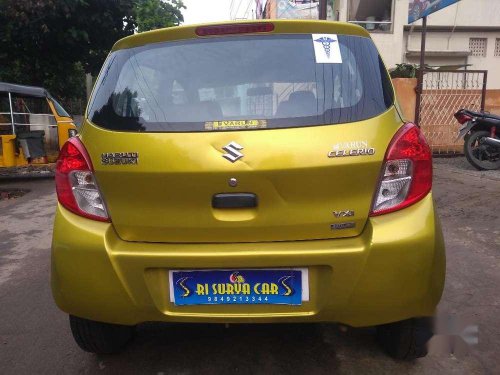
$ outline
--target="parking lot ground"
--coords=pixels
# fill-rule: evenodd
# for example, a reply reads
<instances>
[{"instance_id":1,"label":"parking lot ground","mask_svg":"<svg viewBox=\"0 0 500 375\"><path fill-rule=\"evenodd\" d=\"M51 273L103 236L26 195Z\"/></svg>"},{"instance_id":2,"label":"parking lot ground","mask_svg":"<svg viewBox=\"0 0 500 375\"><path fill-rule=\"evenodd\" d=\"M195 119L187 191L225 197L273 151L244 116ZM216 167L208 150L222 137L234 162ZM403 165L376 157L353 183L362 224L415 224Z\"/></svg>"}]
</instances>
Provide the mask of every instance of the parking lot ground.
<instances>
[{"instance_id":1,"label":"parking lot ground","mask_svg":"<svg viewBox=\"0 0 500 375\"><path fill-rule=\"evenodd\" d=\"M31 191L19 199L0 200L0 374L40 373L117 374L139 373L152 374L241 374L256 373L359 374L405 373L446 374L494 374L500 366L500 239L500 172L479 172L472 169L463 158L435 159L435 174L434 193L443 226L447 248L447 276L445 290L439 309L441 314L467 317L479 327L478 344L470 348L468 355L434 354L411 363L400 363L387 358L376 345L372 329L349 329L345 332L335 325L238 325L226 327L219 325L174 325L150 323L140 326L134 343L123 353L111 356L98 356L80 351L71 337L67 316L56 308L52 300L49 283L51 230L56 199L53 180L34 180L0 181L0 189L25 189Z\"/></svg>"}]
</instances>

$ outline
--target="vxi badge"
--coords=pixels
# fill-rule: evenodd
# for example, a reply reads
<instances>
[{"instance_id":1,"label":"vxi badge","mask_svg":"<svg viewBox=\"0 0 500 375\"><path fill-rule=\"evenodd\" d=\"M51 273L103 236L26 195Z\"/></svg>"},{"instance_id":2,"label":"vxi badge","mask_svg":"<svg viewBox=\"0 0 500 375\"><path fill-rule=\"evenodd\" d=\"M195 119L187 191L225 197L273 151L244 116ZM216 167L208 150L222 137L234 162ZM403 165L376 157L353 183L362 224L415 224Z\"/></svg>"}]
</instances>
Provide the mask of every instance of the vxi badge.
<instances>
[{"instance_id":1,"label":"vxi badge","mask_svg":"<svg viewBox=\"0 0 500 375\"><path fill-rule=\"evenodd\" d=\"M138 152L109 152L101 154L101 165L129 165L133 164L134 165L138 164Z\"/></svg>"},{"instance_id":2,"label":"vxi badge","mask_svg":"<svg viewBox=\"0 0 500 375\"><path fill-rule=\"evenodd\" d=\"M329 158L341 157L356 156L370 155L370 156L375 154L375 148L369 147L368 142L366 141L351 141L349 142L343 142L335 144L332 149L328 154Z\"/></svg>"}]
</instances>

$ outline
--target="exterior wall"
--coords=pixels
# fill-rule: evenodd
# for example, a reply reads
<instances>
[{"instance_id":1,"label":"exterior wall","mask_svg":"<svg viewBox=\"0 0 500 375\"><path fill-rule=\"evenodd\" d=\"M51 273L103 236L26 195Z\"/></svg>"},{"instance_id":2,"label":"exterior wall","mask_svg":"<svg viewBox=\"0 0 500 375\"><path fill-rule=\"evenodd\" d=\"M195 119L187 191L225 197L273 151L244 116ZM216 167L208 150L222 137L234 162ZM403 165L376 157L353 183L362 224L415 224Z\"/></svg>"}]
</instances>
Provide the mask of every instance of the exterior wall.
<instances>
[{"instance_id":1,"label":"exterior wall","mask_svg":"<svg viewBox=\"0 0 500 375\"><path fill-rule=\"evenodd\" d=\"M391 31L385 32L373 32L371 35L387 67L390 68L403 61L404 52L403 47L404 32L403 30L407 20L408 8L408 0L394 0L392 19L393 23ZM354 0L337 0L338 8L338 17L339 21L347 22L349 17L348 13L349 3Z\"/></svg>"},{"instance_id":2,"label":"exterior wall","mask_svg":"<svg viewBox=\"0 0 500 375\"><path fill-rule=\"evenodd\" d=\"M270 19L274 18L283 19L318 19L319 15L319 0L314 0L310 2L306 1L302 2L297 0L297 2L285 0L255 0L255 15L257 19L263 18ZM330 6L330 18L332 18L332 12Z\"/></svg>"},{"instance_id":3,"label":"exterior wall","mask_svg":"<svg viewBox=\"0 0 500 375\"><path fill-rule=\"evenodd\" d=\"M237 1L231 2L229 12L231 20L250 19L255 19L255 12L256 4L255 0L241 0Z\"/></svg>"},{"instance_id":4,"label":"exterior wall","mask_svg":"<svg viewBox=\"0 0 500 375\"><path fill-rule=\"evenodd\" d=\"M493 90L487 90L485 104L485 110L490 112L494 114L500 115L500 91L499 89L495 89Z\"/></svg>"},{"instance_id":5,"label":"exterior wall","mask_svg":"<svg viewBox=\"0 0 500 375\"><path fill-rule=\"evenodd\" d=\"M395 67L395 65L403 61L404 52L404 46L403 42L404 38L404 34L403 29L407 19L408 10L408 0L394 0L393 23L393 27L392 32L386 32L370 33L387 67L390 68Z\"/></svg>"},{"instance_id":6,"label":"exterior wall","mask_svg":"<svg viewBox=\"0 0 500 375\"><path fill-rule=\"evenodd\" d=\"M497 71L500 64L500 56L494 56L496 39L500 37L500 30L492 32L474 31L473 27L495 27L500 29L500 0L462 0L461 1L444 9L432 14L428 18L428 26L469 26L471 30L464 31L446 32L428 31L427 36L426 50L439 52L450 51L461 51L463 56L451 56L426 57L426 63L430 65L449 65L472 64L467 69L474 69L489 70L487 89L500 89L500 75ZM392 32L371 32L372 37L380 52L388 68L392 68L398 63L404 62L419 63L419 57L407 58L405 53L409 50L420 51L420 31L405 32L404 28L407 23L407 17L409 0L394 0L393 21L393 27ZM469 38L488 38L487 51L487 57L465 56L469 50ZM338 7L339 21L348 21L348 5L351 0L338 0ZM414 25L421 25L421 21L417 21Z\"/></svg>"},{"instance_id":7,"label":"exterior wall","mask_svg":"<svg viewBox=\"0 0 500 375\"><path fill-rule=\"evenodd\" d=\"M453 33L447 32L429 32L426 41L426 51L469 51L469 38L487 38L486 57L471 56L452 58L438 57L426 58L426 64L432 65L470 64L469 69L474 69L489 70L487 85L488 89L500 89L500 76L499 72L500 62L500 56L494 56L496 39L500 39L500 31L496 32L477 32L471 31L463 32L462 31ZM407 33L408 43L408 50L420 50L420 33L415 32L413 33ZM405 62L418 63L419 57L415 58L405 58ZM498 24L500 27L500 12Z\"/></svg>"},{"instance_id":8,"label":"exterior wall","mask_svg":"<svg viewBox=\"0 0 500 375\"><path fill-rule=\"evenodd\" d=\"M383 58L387 66L391 67L403 61L403 45L402 41L404 37L403 31L403 27L406 22L407 16L408 0L393 0L395 5L393 15L393 30L389 32L372 33L372 37L380 51ZM358 1L356 0L334 0L334 10L328 9L329 19L337 19L346 22L348 18L348 6L350 1ZM265 2L265 7L266 11L265 18L274 18L277 14L277 8L279 0L270 0L266 1L260 0L261 4Z\"/></svg>"},{"instance_id":9,"label":"exterior wall","mask_svg":"<svg viewBox=\"0 0 500 375\"><path fill-rule=\"evenodd\" d=\"M395 90L397 100L401 110L403 112L404 120L409 121L415 121L416 95L417 78L396 78L392 80L393 86Z\"/></svg>"},{"instance_id":10,"label":"exterior wall","mask_svg":"<svg viewBox=\"0 0 500 375\"><path fill-rule=\"evenodd\" d=\"M462 0L457 3L428 16L428 24L431 28L427 31L426 64L431 65L460 65L471 64L467 69L489 70L487 89L500 89L500 75L499 71L500 61L500 56L494 56L496 39L500 39L500 0ZM372 38L377 46L387 67L392 69L397 64L402 62L419 63L419 56L407 57L407 51L420 51L421 32L414 30L404 31L407 24L409 0L393 0L392 31L377 31L371 33ZM469 38L487 38L487 57L469 56ZM333 18L346 22L349 18L348 11L350 2L361 0L334 0ZM276 18L276 6L278 0L256 0L261 3L266 2L266 18ZM444 26L446 31L433 31L431 26ZM490 27L495 29L484 31L485 27ZM421 21L417 21L413 25L421 25ZM452 31L453 27L457 27L457 31ZM465 31L463 27L469 27Z\"/></svg>"}]
</instances>

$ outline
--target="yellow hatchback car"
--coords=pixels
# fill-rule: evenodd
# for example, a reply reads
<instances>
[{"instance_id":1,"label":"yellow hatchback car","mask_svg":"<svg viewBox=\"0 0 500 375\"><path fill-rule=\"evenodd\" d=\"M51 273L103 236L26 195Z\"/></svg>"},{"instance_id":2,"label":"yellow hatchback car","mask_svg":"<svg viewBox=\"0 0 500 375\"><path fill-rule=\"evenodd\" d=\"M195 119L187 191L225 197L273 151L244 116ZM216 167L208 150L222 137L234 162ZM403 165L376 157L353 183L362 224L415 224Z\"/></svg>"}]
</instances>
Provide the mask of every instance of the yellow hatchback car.
<instances>
[{"instance_id":1,"label":"yellow hatchback car","mask_svg":"<svg viewBox=\"0 0 500 375\"><path fill-rule=\"evenodd\" d=\"M355 327L377 326L380 342L391 356L407 359L425 355L425 343L431 335L428 323L440 298L445 277L445 254L442 233L432 198L432 154L418 126L402 121L388 73L368 33L359 26L334 22L285 20L176 27L134 35L116 42L96 83L79 136L66 142L57 164L56 181L58 200L52 247L52 289L57 305L70 315L71 330L80 348L91 352L106 353L118 351L132 338L134 326L145 321L223 323L335 322Z\"/></svg>"}]
</instances>

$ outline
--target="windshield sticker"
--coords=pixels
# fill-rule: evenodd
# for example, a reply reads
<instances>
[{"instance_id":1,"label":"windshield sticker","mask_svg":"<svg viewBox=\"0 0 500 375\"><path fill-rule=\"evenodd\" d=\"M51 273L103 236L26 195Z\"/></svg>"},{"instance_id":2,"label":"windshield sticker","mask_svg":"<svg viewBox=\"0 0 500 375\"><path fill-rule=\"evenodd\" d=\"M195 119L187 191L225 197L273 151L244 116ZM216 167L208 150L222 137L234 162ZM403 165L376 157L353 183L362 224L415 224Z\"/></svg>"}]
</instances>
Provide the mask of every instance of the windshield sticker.
<instances>
[{"instance_id":1,"label":"windshield sticker","mask_svg":"<svg viewBox=\"0 0 500 375\"><path fill-rule=\"evenodd\" d=\"M227 121L213 121L205 123L205 130L230 130L251 129L261 129L267 127L267 120L229 120Z\"/></svg>"},{"instance_id":2,"label":"windshield sticker","mask_svg":"<svg viewBox=\"0 0 500 375\"><path fill-rule=\"evenodd\" d=\"M335 34L312 34L316 63L335 63L337 64L342 63L342 59L337 35Z\"/></svg>"}]
</instances>

